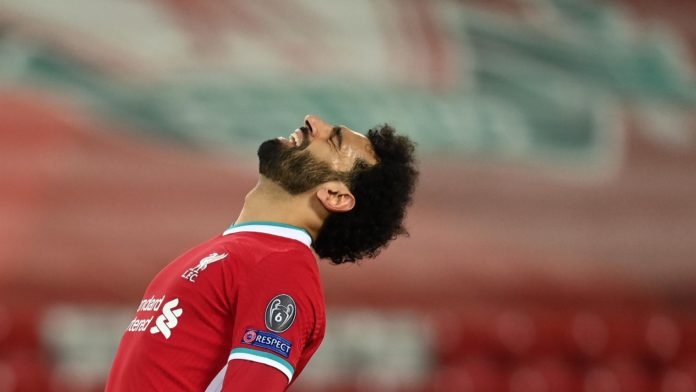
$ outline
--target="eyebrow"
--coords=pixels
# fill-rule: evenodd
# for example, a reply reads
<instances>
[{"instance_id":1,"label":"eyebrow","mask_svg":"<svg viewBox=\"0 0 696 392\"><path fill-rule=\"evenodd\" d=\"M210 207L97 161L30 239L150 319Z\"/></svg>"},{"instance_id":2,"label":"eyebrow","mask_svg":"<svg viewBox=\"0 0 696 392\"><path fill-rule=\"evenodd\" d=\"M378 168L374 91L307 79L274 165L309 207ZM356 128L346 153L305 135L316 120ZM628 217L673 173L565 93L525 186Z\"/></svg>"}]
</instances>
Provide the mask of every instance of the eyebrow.
<instances>
[{"instance_id":1,"label":"eyebrow","mask_svg":"<svg viewBox=\"0 0 696 392\"><path fill-rule=\"evenodd\" d=\"M340 126L336 126L332 128L332 133L331 137L333 138L335 135L338 139L338 145L339 149L341 148L342 144L343 136L342 127Z\"/></svg>"}]
</instances>

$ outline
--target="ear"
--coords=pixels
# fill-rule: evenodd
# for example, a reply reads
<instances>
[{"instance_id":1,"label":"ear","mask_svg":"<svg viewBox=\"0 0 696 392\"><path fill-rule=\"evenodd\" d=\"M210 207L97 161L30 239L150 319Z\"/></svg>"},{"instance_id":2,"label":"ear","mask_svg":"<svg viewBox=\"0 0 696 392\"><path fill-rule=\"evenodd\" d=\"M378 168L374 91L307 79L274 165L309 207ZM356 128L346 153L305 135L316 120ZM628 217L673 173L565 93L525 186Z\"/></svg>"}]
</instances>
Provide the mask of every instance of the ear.
<instances>
[{"instance_id":1,"label":"ear","mask_svg":"<svg viewBox=\"0 0 696 392\"><path fill-rule=\"evenodd\" d=\"M351 210L355 204L355 197L344 183L339 181L331 181L321 185L319 189L317 190L316 195L318 199L327 210L331 212L346 212Z\"/></svg>"}]
</instances>

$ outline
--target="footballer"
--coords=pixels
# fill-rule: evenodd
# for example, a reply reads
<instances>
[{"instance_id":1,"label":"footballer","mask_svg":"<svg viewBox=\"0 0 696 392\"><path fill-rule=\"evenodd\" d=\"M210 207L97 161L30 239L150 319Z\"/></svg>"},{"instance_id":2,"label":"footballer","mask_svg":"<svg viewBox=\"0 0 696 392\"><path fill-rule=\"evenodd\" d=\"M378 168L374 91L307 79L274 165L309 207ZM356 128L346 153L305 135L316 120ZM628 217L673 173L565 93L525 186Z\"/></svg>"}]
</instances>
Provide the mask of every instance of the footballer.
<instances>
[{"instance_id":1,"label":"footballer","mask_svg":"<svg viewBox=\"0 0 696 392\"><path fill-rule=\"evenodd\" d=\"M147 288L132 320L126 329L115 357L106 386L106 392L147 391L285 391L297 378L321 343L325 329L325 305L316 258L326 258L337 264L375 257L391 240L406 232L403 223L406 208L411 202L418 173L414 157L414 144L388 125L377 126L364 135L343 126L333 126L310 114L288 138L281 137L263 142L258 150L260 176L257 185L249 192L236 222L221 234L189 250L174 260L156 275Z\"/></svg>"}]
</instances>

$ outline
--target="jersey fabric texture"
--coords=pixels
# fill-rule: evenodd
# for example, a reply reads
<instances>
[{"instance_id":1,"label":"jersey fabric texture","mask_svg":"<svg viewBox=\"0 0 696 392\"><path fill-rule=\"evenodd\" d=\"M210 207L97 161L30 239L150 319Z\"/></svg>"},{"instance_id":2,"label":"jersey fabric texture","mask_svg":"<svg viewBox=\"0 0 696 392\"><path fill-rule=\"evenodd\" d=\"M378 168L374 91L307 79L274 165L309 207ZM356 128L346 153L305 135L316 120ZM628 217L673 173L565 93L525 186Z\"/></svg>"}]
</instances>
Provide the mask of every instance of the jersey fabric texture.
<instances>
[{"instance_id":1,"label":"jersey fabric texture","mask_svg":"<svg viewBox=\"0 0 696 392\"><path fill-rule=\"evenodd\" d=\"M306 231L292 226L266 222L235 224L220 235L186 252L167 265L150 283L132 321L126 329L115 357L106 387L106 392L139 391L229 391L243 386L235 383L233 365L261 366L263 371L280 372L289 385L296 379L321 343L325 329L325 307L316 258L310 248L311 238ZM255 390L251 384L242 390Z\"/></svg>"}]
</instances>

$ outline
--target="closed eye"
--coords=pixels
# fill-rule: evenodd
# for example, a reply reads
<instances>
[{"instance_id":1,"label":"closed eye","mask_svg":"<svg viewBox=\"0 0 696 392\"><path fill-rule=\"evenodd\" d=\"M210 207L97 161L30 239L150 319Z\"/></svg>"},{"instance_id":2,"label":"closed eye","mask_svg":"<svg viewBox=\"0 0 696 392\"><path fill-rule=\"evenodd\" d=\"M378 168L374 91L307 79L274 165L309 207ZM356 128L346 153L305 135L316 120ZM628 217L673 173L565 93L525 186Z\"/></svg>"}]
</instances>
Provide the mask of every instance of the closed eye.
<instances>
[{"instance_id":1,"label":"closed eye","mask_svg":"<svg viewBox=\"0 0 696 392\"><path fill-rule=\"evenodd\" d=\"M330 138L335 145L337 144L339 150L341 149L343 137L342 127L338 126L332 128L331 138Z\"/></svg>"}]
</instances>

